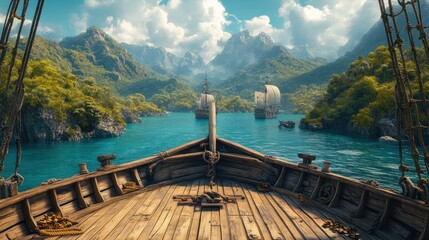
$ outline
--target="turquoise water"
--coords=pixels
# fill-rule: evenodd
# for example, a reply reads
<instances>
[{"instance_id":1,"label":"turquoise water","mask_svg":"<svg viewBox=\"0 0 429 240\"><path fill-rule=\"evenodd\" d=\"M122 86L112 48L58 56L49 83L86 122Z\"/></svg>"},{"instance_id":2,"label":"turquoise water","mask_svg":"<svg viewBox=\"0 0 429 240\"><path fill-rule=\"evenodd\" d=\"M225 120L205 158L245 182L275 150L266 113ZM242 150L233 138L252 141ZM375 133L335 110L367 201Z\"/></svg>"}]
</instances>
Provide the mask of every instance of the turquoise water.
<instances>
[{"instance_id":1,"label":"turquoise water","mask_svg":"<svg viewBox=\"0 0 429 240\"><path fill-rule=\"evenodd\" d=\"M252 113L220 113L217 117L217 132L218 136L252 148L265 154L275 156L297 163L301 161L296 155L301 152L313 154L318 158L313 162L321 168L323 160L331 162L332 172L363 180L368 179L375 179L383 186L397 189L397 184L400 174L398 167L398 149L396 144L381 143L376 140L361 139L329 133L301 130L297 127L293 129L278 129L278 120L293 120L298 124L302 115L280 114L277 119L263 120L255 120ZM25 178L24 184L20 187L20 191L32 188L51 178L64 178L77 174L79 170L78 163L86 162L90 171L95 171L99 164L95 157L104 154L114 153L118 156L114 163L118 164L144 158L193 140L205 137L208 133L208 121L195 119L193 113L170 113L164 117L153 117L143 118L143 124L129 124L126 131L121 137L73 142L47 143L27 144L23 146L23 157L20 172ZM15 152L11 149L4 176L10 176L15 162L11 155Z\"/></svg>"}]
</instances>

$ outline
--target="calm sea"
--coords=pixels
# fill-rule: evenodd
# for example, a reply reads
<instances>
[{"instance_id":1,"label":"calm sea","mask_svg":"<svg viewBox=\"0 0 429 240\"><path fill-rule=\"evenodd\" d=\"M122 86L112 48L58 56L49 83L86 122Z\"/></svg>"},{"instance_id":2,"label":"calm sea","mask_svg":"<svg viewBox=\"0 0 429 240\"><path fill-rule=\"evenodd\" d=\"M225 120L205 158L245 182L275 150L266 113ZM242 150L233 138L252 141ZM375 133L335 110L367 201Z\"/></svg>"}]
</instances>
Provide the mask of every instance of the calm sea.
<instances>
[{"instance_id":1,"label":"calm sea","mask_svg":"<svg viewBox=\"0 0 429 240\"><path fill-rule=\"evenodd\" d=\"M239 143L268 155L276 156L288 161L297 163L301 161L296 155L302 152L316 155L315 164L321 167L324 160L332 163L332 172L362 180L371 179L378 181L382 186L398 189L398 181L400 174L398 167L398 149L397 144L380 143L376 140L371 140L351 137L330 133L302 130L297 127L293 129L278 129L278 120L294 120L297 126L302 115L280 114L277 119L263 120L255 120L252 113L220 113L217 117L217 136ZM166 116L142 118L143 123L131 124L127 125L127 130L121 137L73 142L25 144L23 148L23 157L20 172L25 178L24 184L20 187L20 191L35 187L41 183L51 178L64 178L77 174L79 170L78 163L86 162L90 171L95 171L99 164L96 159L98 155L113 153L117 155L116 164L128 162L150 156L187 142L205 137L208 133L208 120L196 120L193 113L170 113ZM3 176L8 177L14 169L13 147L6 162L6 169Z\"/></svg>"}]
</instances>

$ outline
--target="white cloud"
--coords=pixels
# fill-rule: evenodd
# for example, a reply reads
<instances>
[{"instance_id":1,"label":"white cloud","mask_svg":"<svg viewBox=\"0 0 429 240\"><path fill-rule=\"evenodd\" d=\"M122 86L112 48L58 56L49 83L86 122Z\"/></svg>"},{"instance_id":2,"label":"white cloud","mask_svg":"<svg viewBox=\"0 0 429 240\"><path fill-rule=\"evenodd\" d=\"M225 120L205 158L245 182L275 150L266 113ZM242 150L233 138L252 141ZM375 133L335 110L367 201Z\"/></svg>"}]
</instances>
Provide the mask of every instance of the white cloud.
<instances>
[{"instance_id":1,"label":"white cloud","mask_svg":"<svg viewBox=\"0 0 429 240\"><path fill-rule=\"evenodd\" d=\"M70 15L70 21L76 33L80 33L84 31L88 28L88 20L89 14L85 12L84 12L80 14L75 13Z\"/></svg>"},{"instance_id":2,"label":"white cloud","mask_svg":"<svg viewBox=\"0 0 429 240\"><path fill-rule=\"evenodd\" d=\"M88 7L97 7L103 5L109 5L114 3L116 1L114 0L84 0L84 5Z\"/></svg>"},{"instance_id":3,"label":"white cloud","mask_svg":"<svg viewBox=\"0 0 429 240\"><path fill-rule=\"evenodd\" d=\"M352 1L334 0L309 0L305 6L300 5L294 0L283 0L282 6L279 10L279 15L285 20L285 26L283 30L291 36L289 44L293 46L311 46L310 50L318 56L320 56L331 59L338 57L336 53L339 47L343 46L351 38L358 38L370 28L379 18L377 2L370 0L356 0Z\"/></svg>"},{"instance_id":4,"label":"white cloud","mask_svg":"<svg viewBox=\"0 0 429 240\"><path fill-rule=\"evenodd\" d=\"M88 27L88 23L98 26L119 41L134 44L144 44L162 47L177 54L181 55L190 50L199 53L207 61L211 60L222 48L225 42L232 35L224 29L230 24L246 29L254 36L264 31L275 41L289 47L305 47L315 55L331 59L338 57L336 54L338 49L351 39L359 39L375 22L379 17L377 1L369 0L356 0L352 1L334 0L308 0L306 5L301 5L298 0L283 0L277 14L283 21L283 26L274 28L270 21L270 17L266 15L256 16L251 19L241 20L226 11L220 0L170 0L161 2L161 0L85 0L81 11L72 15L71 20L76 33L83 31Z\"/></svg>"},{"instance_id":5,"label":"white cloud","mask_svg":"<svg viewBox=\"0 0 429 240\"><path fill-rule=\"evenodd\" d=\"M165 4L161 4L159 0L85 0L84 5L84 12L72 16L76 32L82 31L85 26L86 29L88 21L104 30L110 35L120 42L125 42L133 44L147 44L162 47L179 55L183 55L187 51L193 51L198 53L207 61L211 60L222 48L224 43L232 35L225 31L225 27L230 23L227 19L227 14L224 7L219 0L170 0Z\"/></svg>"}]
</instances>

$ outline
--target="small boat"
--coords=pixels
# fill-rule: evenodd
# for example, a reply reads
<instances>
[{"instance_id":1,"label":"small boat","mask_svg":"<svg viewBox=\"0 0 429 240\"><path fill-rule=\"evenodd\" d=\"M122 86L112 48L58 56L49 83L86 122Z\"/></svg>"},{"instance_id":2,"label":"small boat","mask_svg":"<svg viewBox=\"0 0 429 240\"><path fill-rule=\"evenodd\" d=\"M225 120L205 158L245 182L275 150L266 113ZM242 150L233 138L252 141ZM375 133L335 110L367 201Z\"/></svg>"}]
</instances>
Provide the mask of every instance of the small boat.
<instances>
[{"instance_id":1,"label":"small boat","mask_svg":"<svg viewBox=\"0 0 429 240\"><path fill-rule=\"evenodd\" d=\"M279 128L295 128L295 122L290 120L285 120L283 121L279 121L278 129Z\"/></svg>"},{"instance_id":2,"label":"small boat","mask_svg":"<svg viewBox=\"0 0 429 240\"><path fill-rule=\"evenodd\" d=\"M264 86L265 90L263 92L255 91L254 95L255 109L254 114L256 119L269 119L276 118L279 112L280 104L280 91L277 86L267 84L267 81Z\"/></svg>"},{"instance_id":3,"label":"small boat","mask_svg":"<svg viewBox=\"0 0 429 240\"><path fill-rule=\"evenodd\" d=\"M195 118L198 119L208 119L209 111L209 106L211 102L215 102L215 99L213 95L209 94L208 87L208 83L207 74L206 72L205 82L203 87L203 91L197 101L197 107L195 111Z\"/></svg>"}]
</instances>

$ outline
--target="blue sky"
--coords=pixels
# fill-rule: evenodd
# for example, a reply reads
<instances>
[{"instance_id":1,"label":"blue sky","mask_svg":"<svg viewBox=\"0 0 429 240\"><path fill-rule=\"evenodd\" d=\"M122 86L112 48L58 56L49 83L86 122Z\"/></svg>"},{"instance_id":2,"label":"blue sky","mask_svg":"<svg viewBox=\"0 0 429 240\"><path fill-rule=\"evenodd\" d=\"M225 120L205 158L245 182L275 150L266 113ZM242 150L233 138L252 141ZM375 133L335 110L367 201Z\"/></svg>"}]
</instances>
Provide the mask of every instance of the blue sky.
<instances>
[{"instance_id":1,"label":"blue sky","mask_svg":"<svg viewBox=\"0 0 429 240\"><path fill-rule=\"evenodd\" d=\"M183 0L45 0L45 6L38 34L49 38L58 40L68 36L73 36L85 31L87 27L94 25L105 31L120 42L161 47L180 56L187 51L193 51L199 53L207 61L213 58L223 47L232 34L247 29L253 36L265 31L275 42L290 48L296 48L305 49L317 56L332 59L336 59L338 49L350 40L360 39L379 18L377 1L371 0L356 0L350 1L336 0ZM4 5L0 6L0 24L4 19Z\"/></svg>"}]
</instances>

